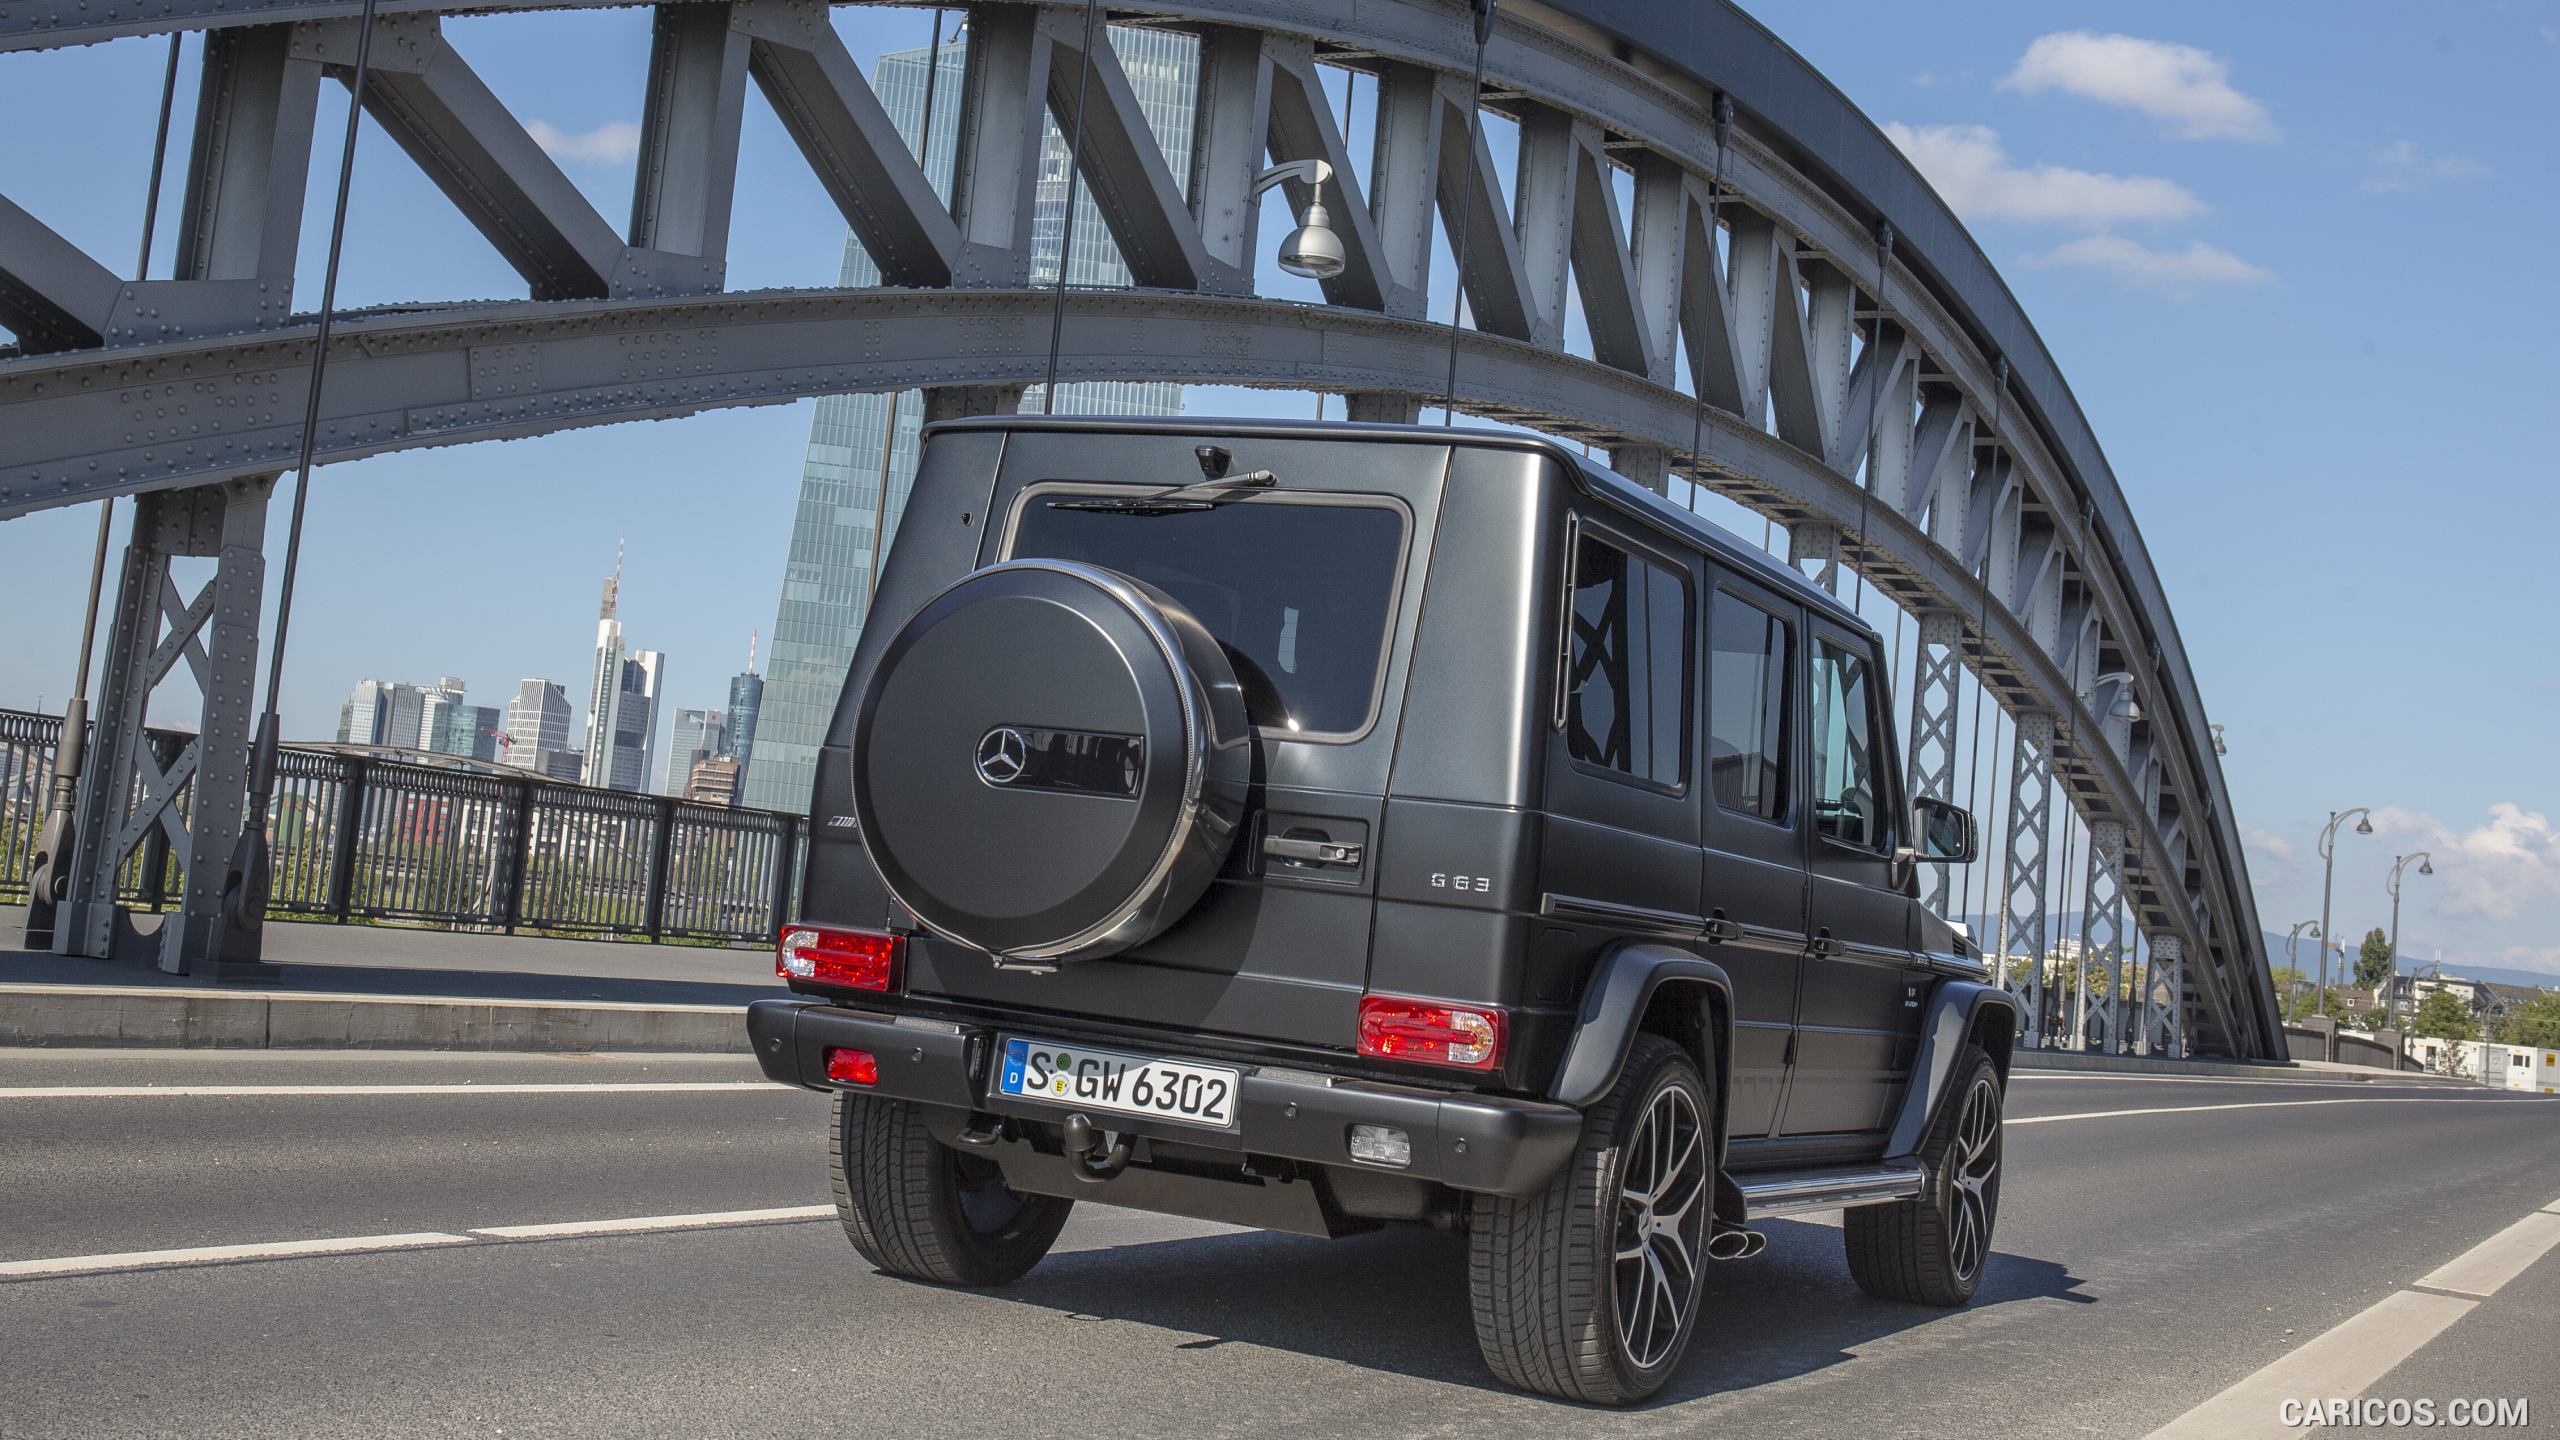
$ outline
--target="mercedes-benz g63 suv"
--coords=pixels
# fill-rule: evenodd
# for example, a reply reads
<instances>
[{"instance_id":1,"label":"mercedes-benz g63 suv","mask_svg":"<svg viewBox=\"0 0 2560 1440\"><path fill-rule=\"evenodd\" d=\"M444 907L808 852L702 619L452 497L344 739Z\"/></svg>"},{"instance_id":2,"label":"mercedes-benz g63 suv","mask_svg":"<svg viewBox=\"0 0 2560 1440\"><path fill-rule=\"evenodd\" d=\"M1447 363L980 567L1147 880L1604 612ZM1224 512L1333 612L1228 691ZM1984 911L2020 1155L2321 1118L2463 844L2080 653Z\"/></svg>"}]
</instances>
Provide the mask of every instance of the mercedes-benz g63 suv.
<instances>
[{"instance_id":1,"label":"mercedes-benz g63 suv","mask_svg":"<svg viewBox=\"0 0 2560 1440\"><path fill-rule=\"evenodd\" d=\"M1830 594L1666 501L1539 438L1428 428L1183 420L1099 422L1003 417L935 426L818 764L800 916L781 930L778 967L797 997L755 1003L749 1030L768 1076L836 1094L832 1151L838 1208L856 1249L883 1271L942 1284L1001 1285L1038 1263L1079 1199L1322 1236L1419 1221L1463 1233L1481 1352L1503 1380L1563 1398L1630 1403L1666 1381L1695 1329L1704 1265L1757 1253L1761 1216L1844 1206L1849 1268L1872 1294L1950 1306L1970 1299L1991 1248L2014 1006L1961 935L1917 903L1916 868L1971 858L1971 816L1903 793L1879 637Z\"/></svg>"}]
</instances>

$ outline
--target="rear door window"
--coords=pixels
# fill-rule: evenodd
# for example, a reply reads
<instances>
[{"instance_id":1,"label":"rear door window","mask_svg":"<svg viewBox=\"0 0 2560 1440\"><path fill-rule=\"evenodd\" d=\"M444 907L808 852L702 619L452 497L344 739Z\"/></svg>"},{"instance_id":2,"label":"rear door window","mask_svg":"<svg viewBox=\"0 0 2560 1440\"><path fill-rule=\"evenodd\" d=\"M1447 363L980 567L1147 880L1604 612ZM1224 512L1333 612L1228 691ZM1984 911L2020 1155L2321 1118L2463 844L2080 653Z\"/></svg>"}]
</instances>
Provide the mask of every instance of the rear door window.
<instances>
[{"instance_id":1,"label":"rear door window","mask_svg":"<svg viewBox=\"0 0 2560 1440\"><path fill-rule=\"evenodd\" d=\"M1571 758L1672 790L1686 782L1689 669L1688 594L1685 576L1618 546L1584 527L1575 543L1562 717Z\"/></svg>"},{"instance_id":2,"label":"rear door window","mask_svg":"<svg viewBox=\"0 0 2560 1440\"><path fill-rule=\"evenodd\" d=\"M1126 489L1041 486L1028 493L1014 523L1009 557L1061 559L1099 566L1150 584L1182 603L1220 643L1236 671L1255 725L1308 738L1346 737L1365 730L1376 706L1407 535L1402 509L1378 502L1262 495L1196 511L1142 513L1056 509L1046 502L1083 495L1127 498Z\"/></svg>"},{"instance_id":3,"label":"rear door window","mask_svg":"<svg viewBox=\"0 0 2560 1440\"><path fill-rule=\"evenodd\" d=\"M1709 645L1709 771L1717 804L1728 811L1779 824L1787 822L1791 676L1791 626L1761 606L1722 590L1713 597Z\"/></svg>"}]
</instances>

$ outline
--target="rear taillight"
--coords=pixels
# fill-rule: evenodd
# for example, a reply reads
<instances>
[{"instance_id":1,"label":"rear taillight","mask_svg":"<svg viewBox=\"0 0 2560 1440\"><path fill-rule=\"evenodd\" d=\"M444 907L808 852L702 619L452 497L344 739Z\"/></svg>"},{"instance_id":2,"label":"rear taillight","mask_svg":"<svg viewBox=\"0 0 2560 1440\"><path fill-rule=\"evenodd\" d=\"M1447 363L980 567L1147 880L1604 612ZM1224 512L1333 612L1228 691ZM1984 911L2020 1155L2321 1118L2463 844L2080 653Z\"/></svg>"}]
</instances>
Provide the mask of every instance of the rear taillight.
<instances>
[{"instance_id":1,"label":"rear taillight","mask_svg":"<svg viewBox=\"0 0 2560 1440\"><path fill-rule=\"evenodd\" d=\"M865 1087L876 1086L879 1076L877 1058L872 1052L855 1049L829 1047L825 1052L826 1076L830 1082Z\"/></svg>"},{"instance_id":2,"label":"rear taillight","mask_svg":"<svg viewBox=\"0 0 2560 1440\"><path fill-rule=\"evenodd\" d=\"M1499 1064L1504 1025L1503 1011L1490 1007L1458 1006L1432 1001L1373 995L1361 999L1356 1048L1361 1055L1384 1059L1422 1062L1479 1070L1491 1070Z\"/></svg>"},{"instance_id":3,"label":"rear taillight","mask_svg":"<svg viewBox=\"0 0 2560 1440\"><path fill-rule=\"evenodd\" d=\"M884 933L796 923L783 928L778 941L777 975L828 987L877 992L890 990L897 981L904 942L903 937Z\"/></svg>"}]
</instances>

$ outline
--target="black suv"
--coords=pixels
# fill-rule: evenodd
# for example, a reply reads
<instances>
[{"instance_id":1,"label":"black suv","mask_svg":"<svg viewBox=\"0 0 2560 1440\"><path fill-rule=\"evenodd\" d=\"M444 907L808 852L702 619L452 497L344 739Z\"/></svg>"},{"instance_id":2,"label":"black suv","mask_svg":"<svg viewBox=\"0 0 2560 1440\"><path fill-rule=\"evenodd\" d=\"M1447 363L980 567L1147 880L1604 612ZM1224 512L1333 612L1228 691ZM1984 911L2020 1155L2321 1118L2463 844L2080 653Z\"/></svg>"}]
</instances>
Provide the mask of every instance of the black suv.
<instances>
[{"instance_id":1,"label":"black suv","mask_svg":"<svg viewBox=\"0 0 2560 1440\"><path fill-rule=\"evenodd\" d=\"M772 1079L835 1092L835 1196L856 1249L884 1271L945 1284L1000 1285L1038 1263L1078 1199L1323 1236L1418 1221L1464 1233L1481 1351L1505 1381L1560 1397L1624 1404L1665 1382L1694 1330L1704 1263L1756 1254L1761 1216L1843 1207L1850 1270L1871 1294L1952 1306L1971 1298L1992 1242L2014 1006L1961 936L1915 901L1918 865L1971 859L1971 816L1902 794L1879 638L1831 596L1683 510L1543 439L1427 428L1185 420L1100 422L1003 417L934 427L819 764L800 918L781 932L779 968L799 997L751 1007L753 1045Z\"/></svg>"}]
</instances>

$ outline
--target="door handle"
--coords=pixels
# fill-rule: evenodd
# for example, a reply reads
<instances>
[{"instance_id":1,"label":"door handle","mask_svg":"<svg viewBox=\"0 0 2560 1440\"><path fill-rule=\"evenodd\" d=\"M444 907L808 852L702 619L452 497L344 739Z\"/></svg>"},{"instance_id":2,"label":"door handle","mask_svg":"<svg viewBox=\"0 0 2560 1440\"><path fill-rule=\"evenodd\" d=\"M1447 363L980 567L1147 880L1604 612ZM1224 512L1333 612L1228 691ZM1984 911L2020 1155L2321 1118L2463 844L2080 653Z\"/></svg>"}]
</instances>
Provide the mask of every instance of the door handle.
<instances>
[{"instance_id":1,"label":"door handle","mask_svg":"<svg viewBox=\"0 0 2560 1440\"><path fill-rule=\"evenodd\" d=\"M1719 913L1705 920L1702 927L1703 937L1711 943L1721 943L1738 940L1742 933L1740 925Z\"/></svg>"},{"instance_id":2,"label":"door handle","mask_svg":"<svg viewBox=\"0 0 2560 1440\"><path fill-rule=\"evenodd\" d=\"M1289 836L1269 836L1263 841L1262 850L1265 856L1311 864L1356 866L1360 864L1364 853L1363 845Z\"/></svg>"},{"instance_id":3,"label":"door handle","mask_svg":"<svg viewBox=\"0 0 2560 1440\"><path fill-rule=\"evenodd\" d=\"M1842 946L1833 936L1830 930L1826 928L1819 931L1812 937L1809 947L1809 954L1818 959L1834 957L1842 953Z\"/></svg>"}]
</instances>

